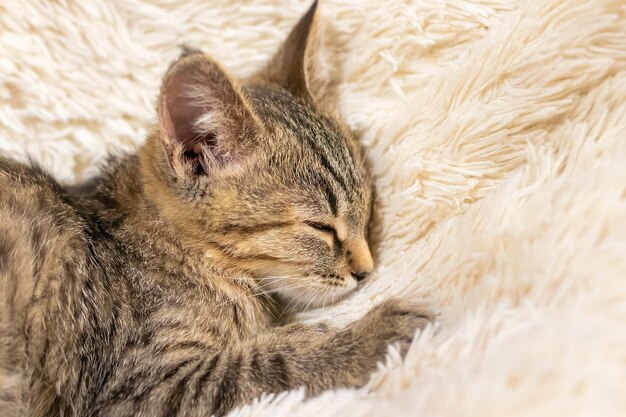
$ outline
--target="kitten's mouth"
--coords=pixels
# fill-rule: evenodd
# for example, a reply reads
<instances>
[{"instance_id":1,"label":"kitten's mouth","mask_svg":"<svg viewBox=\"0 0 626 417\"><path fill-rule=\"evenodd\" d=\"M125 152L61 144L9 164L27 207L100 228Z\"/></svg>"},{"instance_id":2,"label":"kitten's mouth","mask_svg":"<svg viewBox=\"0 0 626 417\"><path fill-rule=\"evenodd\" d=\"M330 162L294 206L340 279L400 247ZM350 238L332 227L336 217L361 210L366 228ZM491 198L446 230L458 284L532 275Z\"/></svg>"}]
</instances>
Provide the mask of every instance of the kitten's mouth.
<instances>
[{"instance_id":1,"label":"kitten's mouth","mask_svg":"<svg viewBox=\"0 0 626 417\"><path fill-rule=\"evenodd\" d=\"M282 304L285 310L294 311L302 311L319 308L333 304L341 300L347 296L357 288L357 281L349 277L338 279L331 281L320 276L308 276L284 275L282 276L267 276L259 277L258 281L263 293L272 295Z\"/></svg>"}]
</instances>

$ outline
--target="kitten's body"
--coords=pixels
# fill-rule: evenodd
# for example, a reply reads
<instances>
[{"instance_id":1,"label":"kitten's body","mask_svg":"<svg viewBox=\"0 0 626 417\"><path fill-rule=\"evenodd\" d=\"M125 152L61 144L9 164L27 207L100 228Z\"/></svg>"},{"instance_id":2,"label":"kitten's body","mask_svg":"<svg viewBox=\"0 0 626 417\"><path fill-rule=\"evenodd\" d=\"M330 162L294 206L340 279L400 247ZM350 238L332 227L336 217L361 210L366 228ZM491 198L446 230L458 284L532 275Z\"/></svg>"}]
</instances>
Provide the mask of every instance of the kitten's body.
<instances>
[{"instance_id":1,"label":"kitten's body","mask_svg":"<svg viewBox=\"0 0 626 417\"><path fill-rule=\"evenodd\" d=\"M415 328L425 324L425 314L409 303L388 301L345 329L335 330L324 325L276 324L277 314L289 304L327 303L343 296L355 286L350 274L360 279L372 267L364 237L369 211L369 189L356 142L344 139L345 132L335 120L298 95L303 92L296 76L285 77L285 89L272 80L240 88L233 85L219 67L193 51L187 52L166 78L159 107L160 122L138 154L112 159L103 174L85 184L64 189L40 169L0 158L0 415L61 416L203 416L222 413L261 394L304 386L311 395L330 388L362 386L391 341L410 341ZM186 82L196 89L218 85L200 105L181 101L187 96L172 93ZM338 219L334 231L312 229L300 220L304 215ZM209 109L222 119L202 119L212 130L196 136L197 112ZM288 44L277 57L293 59ZM312 19L312 10L303 20L307 31ZM302 46L297 27L291 37ZM256 129L272 139L264 142ZM185 124L181 119L192 117L193 125ZM179 142L192 132L191 142Z\"/></svg>"}]
</instances>

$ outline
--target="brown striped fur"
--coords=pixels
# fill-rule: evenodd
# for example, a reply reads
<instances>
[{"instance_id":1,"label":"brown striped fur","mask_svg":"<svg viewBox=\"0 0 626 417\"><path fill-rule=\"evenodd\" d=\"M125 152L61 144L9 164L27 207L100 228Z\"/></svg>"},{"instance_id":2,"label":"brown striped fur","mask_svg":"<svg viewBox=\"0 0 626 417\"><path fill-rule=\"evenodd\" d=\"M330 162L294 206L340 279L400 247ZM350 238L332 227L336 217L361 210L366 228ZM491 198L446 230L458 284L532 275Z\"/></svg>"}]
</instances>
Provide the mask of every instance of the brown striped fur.
<instances>
[{"instance_id":1,"label":"brown striped fur","mask_svg":"<svg viewBox=\"0 0 626 417\"><path fill-rule=\"evenodd\" d=\"M315 4L293 31L270 65L250 80L237 82L202 52L186 48L165 76L157 108L159 121L137 154L111 158L102 174L83 184L64 188L40 168L0 158L0 416L217 416L266 392L277 392L304 386L310 395L332 388L362 386L390 343L410 341L416 329L427 323L427 315L414 304L389 299L344 329L294 323L278 324L281 312L332 303L350 293L373 266L365 235L370 213L371 190L357 141L332 114L323 110L308 91L306 56L311 50Z\"/></svg>"}]
</instances>

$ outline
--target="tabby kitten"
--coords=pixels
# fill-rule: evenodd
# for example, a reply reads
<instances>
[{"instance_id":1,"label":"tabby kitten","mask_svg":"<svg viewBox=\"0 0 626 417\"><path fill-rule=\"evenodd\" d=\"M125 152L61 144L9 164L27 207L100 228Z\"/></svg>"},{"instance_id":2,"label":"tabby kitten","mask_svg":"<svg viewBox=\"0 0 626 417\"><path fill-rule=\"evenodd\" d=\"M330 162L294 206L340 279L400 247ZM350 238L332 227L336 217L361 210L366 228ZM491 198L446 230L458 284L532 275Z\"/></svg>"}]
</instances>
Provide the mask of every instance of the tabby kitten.
<instances>
[{"instance_id":1,"label":"tabby kitten","mask_svg":"<svg viewBox=\"0 0 626 417\"><path fill-rule=\"evenodd\" d=\"M296 26L269 66L246 83L238 83L217 64L197 50L186 49L165 75L157 107L158 123L137 154L112 159L104 173L80 186L62 188L49 174L36 167L0 158L0 416L217 416L264 393L305 387L309 396L331 388L363 386L390 343L411 341L416 329L425 326L429 316L409 301L387 300L373 309L362 319L342 329L297 323L278 326L276 314L288 306L299 309L331 303L349 294L374 267L365 235L370 213L371 190L357 142L338 120L316 105L307 87L308 68L305 51L311 53L316 3Z\"/></svg>"}]
</instances>

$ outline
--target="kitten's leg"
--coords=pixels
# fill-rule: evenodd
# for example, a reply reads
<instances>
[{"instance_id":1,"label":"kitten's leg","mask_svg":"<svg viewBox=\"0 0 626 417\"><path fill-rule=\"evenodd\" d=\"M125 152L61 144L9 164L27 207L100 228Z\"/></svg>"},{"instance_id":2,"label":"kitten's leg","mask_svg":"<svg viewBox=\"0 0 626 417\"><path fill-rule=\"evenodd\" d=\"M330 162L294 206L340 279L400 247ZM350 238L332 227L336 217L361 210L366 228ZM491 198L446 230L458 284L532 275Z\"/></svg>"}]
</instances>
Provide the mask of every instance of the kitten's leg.
<instances>
[{"instance_id":1,"label":"kitten's leg","mask_svg":"<svg viewBox=\"0 0 626 417\"><path fill-rule=\"evenodd\" d=\"M240 355L249 362L241 361L242 369L252 371L242 373L240 382L245 384L240 391L238 403L249 401L264 392L277 392L305 386L308 395L313 395L329 389L344 387L359 387L365 384L376 367L377 362L383 358L389 345L396 342L406 345L412 340L417 329L422 329L432 318L423 308L412 303L395 300L389 300L376 307L362 319L339 331L327 329L324 325L306 326L299 324L290 325L262 335L233 351L233 357ZM256 389L256 394L249 394ZM215 401L214 406L220 405Z\"/></svg>"},{"instance_id":2,"label":"kitten's leg","mask_svg":"<svg viewBox=\"0 0 626 417\"><path fill-rule=\"evenodd\" d=\"M159 416L206 416L211 414L222 415L232 408L250 401L265 392L274 393L305 386L308 394L317 394L324 390L341 387L360 387L366 383L377 362L383 358L389 344L396 342L410 342L418 328L423 328L429 321L429 314L412 303L390 300L376 307L362 319L341 330L331 330L322 325L310 326L295 324L271 330L251 340L224 347L218 352L200 357L191 358L175 355L177 362L165 365L160 361L159 369L168 371L157 371L143 375L147 380L117 388L105 394L97 415L118 416L142 415Z\"/></svg>"}]
</instances>

